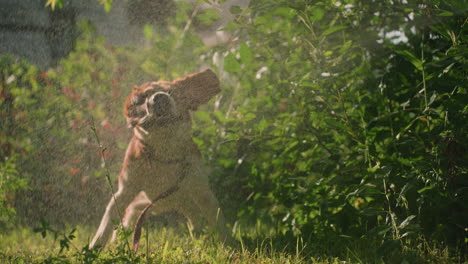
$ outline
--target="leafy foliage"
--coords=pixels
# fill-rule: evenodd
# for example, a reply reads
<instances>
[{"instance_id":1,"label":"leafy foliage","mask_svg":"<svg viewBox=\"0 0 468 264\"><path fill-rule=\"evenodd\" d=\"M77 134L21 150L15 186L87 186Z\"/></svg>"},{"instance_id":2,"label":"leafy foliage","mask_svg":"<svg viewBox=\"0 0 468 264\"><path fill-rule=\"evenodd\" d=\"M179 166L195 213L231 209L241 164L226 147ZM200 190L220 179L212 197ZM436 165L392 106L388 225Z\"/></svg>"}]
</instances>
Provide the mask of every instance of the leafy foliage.
<instances>
[{"instance_id":1,"label":"leafy foliage","mask_svg":"<svg viewBox=\"0 0 468 264\"><path fill-rule=\"evenodd\" d=\"M19 177L15 162L14 156L9 158L0 164L0 224L4 226L5 225L10 224L14 221L14 217L16 213L15 209L12 204L14 200L14 196L17 191L27 188L27 183L24 178Z\"/></svg>"},{"instance_id":2,"label":"leafy foliage","mask_svg":"<svg viewBox=\"0 0 468 264\"><path fill-rule=\"evenodd\" d=\"M323 243L325 250L332 248L328 243L337 239L354 243L357 238L380 243L382 251L399 259L399 252L422 234L466 251L467 194L467 134L466 7L457 1L435 1L422 4L380 1L324 1L320 2L252 1L249 16L239 15L232 26L241 37L236 49L225 56L224 67L232 79L232 92L223 117L215 113L210 117L216 121L217 129L206 129L201 133L205 146L214 150L210 159L219 165L216 183L232 189L230 201L245 201L240 209L238 225L257 226L258 233L284 237L290 241L295 235Z\"/></svg>"},{"instance_id":3,"label":"leafy foliage","mask_svg":"<svg viewBox=\"0 0 468 264\"><path fill-rule=\"evenodd\" d=\"M64 4L64 0L47 0L47 1L45 4L46 7L50 7L52 10L59 9L63 8ZM114 0L98 0L98 1L103 7L106 12L109 12L112 6L112 1Z\"/></svg>"}]
</instances>

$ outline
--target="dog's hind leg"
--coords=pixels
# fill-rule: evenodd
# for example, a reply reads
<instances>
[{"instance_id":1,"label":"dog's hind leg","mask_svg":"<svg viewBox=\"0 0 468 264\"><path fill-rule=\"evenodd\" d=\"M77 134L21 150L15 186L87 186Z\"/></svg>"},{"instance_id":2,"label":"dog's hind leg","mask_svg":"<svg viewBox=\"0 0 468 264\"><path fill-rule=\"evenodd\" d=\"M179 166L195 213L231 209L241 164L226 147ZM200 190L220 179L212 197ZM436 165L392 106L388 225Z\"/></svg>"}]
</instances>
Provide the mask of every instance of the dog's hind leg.
<instances>
[{"instance_id":1,"label":"dog's hind leg","mask_svg":"<svg viewBox=\"0 0 468 264\"><path fill-rule=\"evenodd\" d=\"M102 219L99 227L89 247L92 248L96 246L105 246L106 243L114 228L114 226L110 223L120 223L121 218L122 219L125 212L125 209L129 203L133 200L137 192L134 191L129 188L120 188L117 193L113 196L107 206L106 210Z\"/></svg>"}]
</instances>

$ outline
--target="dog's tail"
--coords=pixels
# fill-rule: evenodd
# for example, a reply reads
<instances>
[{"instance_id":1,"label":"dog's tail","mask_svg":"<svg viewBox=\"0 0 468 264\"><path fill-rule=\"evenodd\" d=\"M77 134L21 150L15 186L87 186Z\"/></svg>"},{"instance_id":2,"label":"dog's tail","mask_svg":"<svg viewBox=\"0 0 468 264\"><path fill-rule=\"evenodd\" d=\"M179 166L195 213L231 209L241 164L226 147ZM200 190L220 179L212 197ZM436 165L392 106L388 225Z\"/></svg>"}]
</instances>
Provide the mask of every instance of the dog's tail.
<instances>
[{"instance_id":1,"label":"dog's tail","mask_svg":"<svg viewBox=\"0 0 468 264\"><path fill-rule=\"evenodd\" d=\"M141 213L137 221L134 232L133 241L133 250L136 251L138 250L138 247L141 236L141 232L144 219L144 218L146 214L153 205L153 203L151 203L145 207Z\"/></svg>"}]
</instances>

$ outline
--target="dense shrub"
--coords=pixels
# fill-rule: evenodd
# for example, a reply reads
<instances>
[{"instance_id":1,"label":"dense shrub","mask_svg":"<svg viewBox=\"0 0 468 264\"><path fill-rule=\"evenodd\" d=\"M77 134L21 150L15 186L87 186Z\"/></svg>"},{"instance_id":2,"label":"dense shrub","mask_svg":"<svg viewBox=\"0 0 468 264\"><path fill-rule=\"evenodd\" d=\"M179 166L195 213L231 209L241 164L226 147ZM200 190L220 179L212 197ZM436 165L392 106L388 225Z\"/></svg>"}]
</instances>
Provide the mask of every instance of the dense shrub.
<instances>
[{"instance_id":1,"label":"dense shrub","mask_svg":"<svg viewBox=\"0 0 468 264\"><path fill-rule=\"evenodd\" d=\"M234 51L230 50L224 58L224 68L233 80L224 115L212 114L218 130L208 127L198 135L213 151L212 161L218 165L216 183L231 191L227 201L241 201L238 224L250 226L257 224L257 232L288 238L299 236L309 241L322 241L325 249L337 250L336 241L356 243L356 239L375 241L383 251L401 247L423 235L466 251L466 225L468 221L467 164L467 129L466 6L459 1L427 1L420 4L396 1L292 1L252 1L250 9L240 14L230 28L237 30L240 38ZM199 113L205 119L207 124L210 118Z\"/></svg>"}]
</instances>

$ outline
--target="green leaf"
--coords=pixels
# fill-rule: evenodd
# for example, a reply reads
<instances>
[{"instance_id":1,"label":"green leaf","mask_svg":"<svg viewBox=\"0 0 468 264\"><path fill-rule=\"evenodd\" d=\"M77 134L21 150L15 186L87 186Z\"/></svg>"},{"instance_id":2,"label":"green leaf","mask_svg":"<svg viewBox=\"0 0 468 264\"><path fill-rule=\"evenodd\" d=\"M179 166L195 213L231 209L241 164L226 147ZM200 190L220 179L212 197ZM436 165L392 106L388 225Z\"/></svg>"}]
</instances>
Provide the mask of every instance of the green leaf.
<instances>
[{"instance_id":1,"label":"green leaf","mask_svg":"<svg viewBox=\"0 0 468 264\"><path fill-rule=\"evenodd\" d=\"M432 105L432 104L437 98L437 94L438 93L434 92L433 93L429 100L428 105L428 106Z\"/></svg>"},{"instance_id":2,"label":"green leaf","mask_svg":"<svg viewBox=\"0 0 468 264\"><path fill-rule=\"evenodd\" d=\"M280 7L282 8L278 8L272 13L276 16L280 16L286 19L290 19L296 16L296 11L294 9L287 7Z\"/></svg>"},{"instance_id":3,"label":"green leaf","mask_svg":"<svg viewBox=\"0 0 468 264\"><path fill-rule=\"evenodd\" d=\"M410 62L420 71L424 70L423 69L423 64L421 60L419 59L409 51L407 50L397 50L396 53L404 57Z\"/></svg>"},{"instance_id":4,"label":"green leaf","mask_svg":"<svg viewBox=\"0 0 468 264\"><path fill-rule=\"evenodd\" d=\"M311 11L311 14L309 18L312 22L316 22L321 20L323 17L325 13L325 11L323 9L318 7L314 7Z\"/></svg>"},{"instance_id":5,"label":"green leaf","mask_svg":"<svg viewBox=\"0 0 468 264\"><path fill-rule=\"evenodd\" d=\"M240 57L241 61L245 64L250 64L251 60L252 62L252 57L253 57L252 53L250 49L245 43L241 43L239 51L240 55Z\"/></svg>"},{"instance_id":6,"label":"green leaf","mask_svg":"<svg viewBox=\"0 0 468 264\"><path fill-rule=\"evenodd\" d=\"M101 3L104 7L105 12L108 13L110 10L112 6L112 1L114 0L100 0Z\"/></svg>"},{"instance_id":7,"label":"green leaf","mask_svg":"<svg viewBox=\"0 0 468 264\"><path fill-rule=\"evenodd\" d=\"M449 11L443 10L441 11L443 12L438 13L437 16L453 16L453 13Z\"/></svg>"},{"instance_id":8,"label":"green leaf","mask_svg":"<svg viewBox=\"0 0 468 264\"><path fill-rule=\"evenodd\" d=\"M420 194L427 191L432 189L436 187L436 185L434 184L432 185L430 185L425 187L418 190L417 192Z\"/></svg>"},{"instance_id":9,"label":"green leaf","mask_svg":"<svg viewBox=\"0 0 468 264\"><path fill-rule=\"evenodd\" d=\"M409 216L400 224L398 228L401 229L402 229L409 225L412 219L413 219L417 216L415 215L411 215Z\"/></svg>"},{"instance_id":10,"label":"green leaf","mask_svg":"<svg viewBox=\"0 0 468 264\"><path fill-rule=\"evenodd\" d=\"M205 25L209 25L218 20L219 18L220 20L220 15L213 9L204 9L201 13L196 16L196 17L201 23Z\"/></svg>"},{"instance_id":11,"label":"green leaf","mask_svg":"<svg viewBox=\"0 0 468 264\"><path fill-rule=\"evenodd\" d=\"M225 57L224 62L224 67L225 71L233 73L238 72L240 72L241 68L239 63L236 59L234 54L232 53L230 53Z\"/></svg>"},{"instance_id":12,"label":"green leaf","mask_svg":"<svg viewBox=\"0 0 468 264\"><path fill-rule=\"evenodd\" d=\"M157 74L160 70L159 66L157 64L150 60L146 60L141 66L141 70L142 68L146 73L153 74Z\"/></svg>"},{"instance_id":13,"label":"green leaf","mask_svg":"<svg viewBox=\"0 0 468 264\"><path fill-rule=\"evenodd\" d=\"M322 36L327 36L336 32L347 28L346 26L335 26L330 28L329 28L325 30L322 34Z\"/></svg>"},{"instance_id":14,"label":"green leaf","mask_svg":"<svg viewBox=\"0 0 468 264\"><path fill-rule=\"evenodd\" d=\"M268 127L268 123L263 117L256 127L256 130L260 133L261 133Z\"/></svg>"},{"instance_id":15,"label":"green leaf","mask_svg":"<svg viewBox=\"0 0 468 264\"><path fill-rule=\"evenodd\" d=\"M376 235L383 236L384 235L391 230L392 227L390 226L380 225L382 226L377 226L369 231L368 234L369 235L374 236L372 235Z\"/></svg>"},{"instance_id":16,"label":"green leaf","mask_svg":"<svg viewBox=\"0 0 468 264\"><path fill-rule=\"evenodd\" d=\"M208 112L204 111L196 111L194 114L195 118L201 121L206 122L211 122L212 120Z\"/></svg>"},{"instance_id":17,"label":"green leaf","mask_svg":"<svg viewBox=\"0 0 468 264\"><path fill-rule=\"evenodd\" d=\"M255 118L257 116L253 113L248 113L243 117L243 121L249 121Z\"/></svg>"},{"instance_id":18,"label":"green leaf","mask_svg":"<svg viewBox=\"0 0 468 264\"><path fill-rule=\"evenodd\" d=\"M149 24L145 24L143 28L143 32L144 32L145 39L150 40L153 36L153 27L150 25Z\"/></svg>"},{"instance_id":19,"label":"green leaf","mask_svg":"<svg viewBox=\"0 0 468 264\"><path fill-rule=\"evenodd\" d=\"M344 53L349 50L349 49L352 45L352 40L349 40L347 41L342 45L340 49L340 53Z\"/></svg>"},{"instance_id":20,"label":"green leaf","mask_svg":"<svg viewBox=\"0 0 468 264\"><path fill-rule=\"evenodd\" d=\"M231 6L229 10L231 14L236 15L240 14L242 11L242 10L239 6L235 5Z\"/></svg>"},{"instance_id":21,"label":"green leaf","mask_svg":"<svg viewBox=\"0 0 468 264\"><path fill-rule=\"evenodd\" d=\"M59 9L63 7L63 0L48 0L45 5L46 7L49 6L53 10L55 10L55 7L58 7Z\"/></svg>"},{"instance_id":22,"label":"green leaf","mask_svg":"<svg viewBox=\"0 0 468 264\"><path fill-rule=\"evenodd\" d=\"M218 111L216 111L212 113L214 119L218 121L218 122L223 124L227 122L227 120L223 113Z\"/></svg>"}]
</instances>

